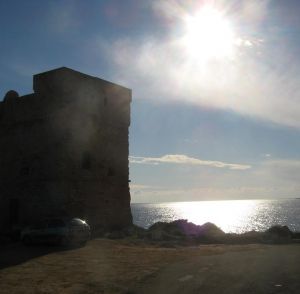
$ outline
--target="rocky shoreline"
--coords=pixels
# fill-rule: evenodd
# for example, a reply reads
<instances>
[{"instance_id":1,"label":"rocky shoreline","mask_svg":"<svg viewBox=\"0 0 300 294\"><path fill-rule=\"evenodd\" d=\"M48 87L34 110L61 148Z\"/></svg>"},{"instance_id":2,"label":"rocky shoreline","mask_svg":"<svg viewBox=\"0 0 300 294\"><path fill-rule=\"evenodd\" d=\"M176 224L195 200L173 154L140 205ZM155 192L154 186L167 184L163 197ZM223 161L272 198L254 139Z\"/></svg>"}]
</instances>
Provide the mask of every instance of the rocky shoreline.
<instances>
[{"instance_id":1,"label":"rocky shoreline","mask_svg":"<svg viewBox=\"0 0 300 294\"><path fill-rule=\"evenodd\" d=\"M111 239L119 239L128 237L133 239L140 240L150 243L156 243L165 246L190 246L200 244L249 244L253 243L268 244L279 244L300 243L300 232L293 232L286 226L274 225L267 230L262 232L256 231L251 231L239 234L235 233L226 233L214 224L209 222L202 225L198 225L183 219L168 222L157 222L147 229L142 228L134 225L122 231L114 231L104 234L104 237Z\"/></svg>"}]
</instances>

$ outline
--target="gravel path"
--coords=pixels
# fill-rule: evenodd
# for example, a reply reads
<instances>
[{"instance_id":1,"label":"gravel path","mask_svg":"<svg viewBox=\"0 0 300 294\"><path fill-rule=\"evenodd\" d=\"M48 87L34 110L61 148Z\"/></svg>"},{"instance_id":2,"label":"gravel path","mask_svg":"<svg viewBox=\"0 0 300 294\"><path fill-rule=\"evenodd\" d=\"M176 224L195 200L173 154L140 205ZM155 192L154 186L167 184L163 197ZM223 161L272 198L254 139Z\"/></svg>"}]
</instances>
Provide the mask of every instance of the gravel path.
<instances>
[{"instance_id":1,"label":"gravel path","mask_svg":"<svg viewBox=\"0 0 300 294\"><path fill-rule=\"evenodd\" d=\"M133 240L117 240L97 239L89 242L85 247L66 250L62 248L37 246L33 247L25 247L20 244L12 245L0 248L0 294L7 294L97 294L103 293L112 294L141 294L149 293L153 294L184 293L218 294L237 293L246 294L291 293L300 294L300 244L284 245L207 245L193 247L165 248Z\"/></svg>"},{"instance_id":2,"label":"gravel path","mask_svg":"<svg viewBox=\"0 0 300 294\"><path fill-rule=\"evenodd\" d=\"M300 293L300 245L287 245L269 246L265 245L253 250L243 251L231 251L216 255L191 257L186 260L177 263L165 268L158 275L140 283L132 292L141 294L154 293L178 293L182 294L186 293L217 294L233 294L238 293L245 294L292 293L296 294Z\"/></svg>"}]
</instances>

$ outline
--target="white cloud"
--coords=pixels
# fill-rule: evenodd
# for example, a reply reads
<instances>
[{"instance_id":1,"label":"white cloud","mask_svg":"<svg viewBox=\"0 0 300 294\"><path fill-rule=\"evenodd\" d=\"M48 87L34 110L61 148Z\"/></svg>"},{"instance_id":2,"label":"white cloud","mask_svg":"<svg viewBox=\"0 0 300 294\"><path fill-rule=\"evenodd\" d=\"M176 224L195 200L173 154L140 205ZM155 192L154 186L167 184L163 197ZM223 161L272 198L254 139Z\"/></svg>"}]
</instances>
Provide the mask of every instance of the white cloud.
<instances>
[{"instance_id":1,"label":"white cloud","mask_svg":"<svg viewBox=\"0 0 300 294\"><path fill-rule=\"evenodd\" d=\"M130 189L135 190L135 191L140 190L153 189L153 187L148 185L138 184L132 184L131 182L130 187Z\"/></svg>"},{"instance_id":2,"label":"white cloud","mask_svg":"<svg viewBox=\"0 0 300 294\"><path fill-rule=\"evenodd\" d=\"M153 179L149 178L143 179L144 185L131 186L132 200L138 202L153 202L176 201L205 200L228 199L245 199L256 198L269 199L280 198L299 197L300 189L300 160L293 160L281 159L273 160L267 159L260 164L252 168L246 173L231 173L225 170L220 174L216 173L202 172L198 174L191 170L184 178L181 182L179 180L175 185L170 182L166 183L166 177L155 173L154 176L158 179L151 185Z\"/></svg>"},{"instance_id":3,"label":"white cloud","mask_svg":"<svg viewBox=\"0 0 300 294\"><path fill-rule=\"evenodd\" d=\"M104 52L113 62L115 75L113 79L132 88L135 99L144 98L161 101L165 99L169 100L187 102L197 105L234 111L241 114L289 126L300 128L300 82L300 66L297 56L291 55L290 49L283 35L270 30L260 31L251 34L251 28L239 36L246 46L236 45L234 58L227 58L216 60L210 60L203 64L199 64L189 56L180 36L180 18L174 16L174 31L164 38L153 35L149 35L135 39L130 37L116 40L110 44L100 46L100 49L107 48ZM248 19L262 18L269 1L252 1L250 6L245 5L244 10L249 12ZM180 1L158 1L160 8ZM183 12L175 5L171 16Z\"/></svg>"},{"instance_id":4,"label":"white cloud","mask_svg":"<svg viewBox=\"0 0 300 294\"><path fill-rule=\"evenodd\" d=\"M173 154L175 155L169 154L171 155L165 155L161 157L146 157L130 156L130 163L141 164L150 164L157 165L163 163L179 164L192 165L196 165L213 167L220 168L228 168L232 170L244 170L249 169L252 167L250 165L240 164L227 163L219 161L213 161L203 160L195 158L189 157L185 155Z\"/></svg>"}]
</instances>

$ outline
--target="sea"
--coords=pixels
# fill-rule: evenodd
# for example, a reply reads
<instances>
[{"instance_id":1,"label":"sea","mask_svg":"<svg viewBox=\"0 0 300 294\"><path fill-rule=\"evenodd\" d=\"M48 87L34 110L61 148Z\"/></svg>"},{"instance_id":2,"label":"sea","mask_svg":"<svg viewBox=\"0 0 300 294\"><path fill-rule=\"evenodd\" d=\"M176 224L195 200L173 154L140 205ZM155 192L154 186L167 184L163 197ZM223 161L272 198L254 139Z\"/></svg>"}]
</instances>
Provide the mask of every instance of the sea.
<instances>
[{"instance_id":1,"label":"sea","mask_svg":"<svg viewBox=\"0 0 300 294\"><path fill-rule=\"evenodd\" d=\"M300 232L300 199L279 199L277 200L242 200L208 201L178 202L154 203L132 203L131 206L134 224L144 228L148 228L153 224L157 222L170 222L179 219L185 219L198 225L201 225L207 222L211 222L215 224L227 233L241 233L252 230L263 231L274 225L287 225L291 230Z\"/></svg>"}]
</instances>

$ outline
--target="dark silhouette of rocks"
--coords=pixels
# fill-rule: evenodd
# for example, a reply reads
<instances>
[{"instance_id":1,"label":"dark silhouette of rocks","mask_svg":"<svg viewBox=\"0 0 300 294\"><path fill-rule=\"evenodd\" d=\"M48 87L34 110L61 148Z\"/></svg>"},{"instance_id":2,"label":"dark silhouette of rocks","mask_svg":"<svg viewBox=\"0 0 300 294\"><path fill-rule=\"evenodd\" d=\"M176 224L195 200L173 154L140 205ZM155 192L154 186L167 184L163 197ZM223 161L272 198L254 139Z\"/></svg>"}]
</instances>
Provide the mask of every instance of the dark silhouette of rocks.
<instances>
[{"instance_id":1,"label":"dark silhouette of rocks","mask_svg":"<svg viewBox=\"0 0 300 294\"><path fill-rule=\"evenodd\" d=\"M132 224L130 205L128 159L128 130L130 123L131 90L113 83L63 67L33 76L34 93L19 97L18 93L12 90L7 93L0 105L0 233L18 228L46 217L62 216L86 218L94 231L102 231L110 229L121 229Z\"/></svg>"},{"instance_id":2,"label":"dark silhouette of rocks","mask_svg":"<svg viewBox=\"0 0 300 294\"><path fill-rule=\"evenodd\" d=\"M288 227L286 226L274 225L276 226L273 226L267 230L266 231L268 234L282 238L290 238L292 237L292 233Z\"/></svg>"},{"instance_id":3,"label":"dark silhouette of rocks","mask_svg":"<svg viewBox=\"0 0 300 294\"><path fill-rule=\"evenodd\" d=\"M176 220L169 223L160 222L156 223L149 228L149 234L153 240L170 240L174 238L178 240L183 239L193 239L204 242L208 241L212 241L216 242L220 241L220 239L225 233L219 228L215 225L209 222L202 225L196 225L186 220Z\"/></svg>"},{"instance_id":4,"label":"dark silhouette of rocks","mask_svg":"<svg viewBox=\"0 0 300 294\"><path fill-rule=\"evenodd\" d=\"M292 239L293 237L293 232L286 226L274 225L276 226L273 226L267 230L266 229L265 235L274 242L279 243L285 243Z\"/></svg>"},{"instance_id":5,"label":"dark silhouette of rocks","mask_svg":"<svg viewBox=\"0 0 300 294\"><path fill-rule=\"evenodd\" d=\"M235 233L226 233L214 224L209 222L202 225L197 225L182 219L171 222L158 222L154 224L148 229L146 229L133 225L121 231L114 231L106 234L105 237L113 239L119 239L129 237L133 240L141 240L155 244L168 247L181 246L186 246L200 244L249 244L254 243L275 244L296 243L300 242L300 232L293 232L286 226L282 226L276 225L263 232L251 231L239 234Z\"/></svg>"}]
</instances>

